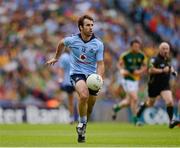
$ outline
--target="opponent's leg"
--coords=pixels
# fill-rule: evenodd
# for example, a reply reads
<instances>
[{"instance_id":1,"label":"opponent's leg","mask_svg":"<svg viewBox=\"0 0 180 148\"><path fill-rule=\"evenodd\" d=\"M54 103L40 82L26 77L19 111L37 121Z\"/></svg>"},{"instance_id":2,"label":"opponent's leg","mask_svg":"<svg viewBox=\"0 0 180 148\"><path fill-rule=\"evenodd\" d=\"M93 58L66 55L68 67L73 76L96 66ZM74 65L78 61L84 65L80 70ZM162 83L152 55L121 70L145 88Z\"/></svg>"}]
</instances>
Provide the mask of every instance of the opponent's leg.
<instances>
[{"instance_id":1,"label":"opponent's leg","mask_svg":"<svg viewBox=\"0 0 180 148\"><path fill-rule=\"evenodd\" d=\"M173 108L174 104L172 94L173 93L169 90L163 90L165 91L161 91L161 95L164 100L165 100L167 107L167 112L169 117L170 123L169 124L169 128L173 128L178 125L180 124L180 121L176 120L173 120Z\"/></svg>"},{"instance_id":2,"label":"opponent's leg","mask_svg":"<svg viewBox=\"0 0 180 148\"><path fill-rule=\"evenodd\" d=\"M144 110L148 107L152 107L154 105L155 99L156 98L147 98L149 99L144 102L141 102L141 103L137 111L137 114L136 114L138 118L140 118Z\"/></svg>"},{"instance_id":3,"label":"opponent's leg","mask_svg":"<svg viewBox=\"0 0 180 148\"><path fill-rule=\"evenodd\" d=\"M131 92L129 92L130 103L130 107L133 115L133 123L136 124L137 120L136 114L137 110L136 112L137 106L137 101L138 99L137 92L133 91Z\"/></svg>"},{"instance_id":4,"label":"opponent's leg","mask_svg":"<svg viewBox=\"0 0 180 148\"><path fill-rule=\"evenodd\" d=\"M114 120L115 120L117 116L118 111L121 111L119 110L125 107L129 106L130 102L129 98L126 98L124 99L120 102L114 105L113 106L112 111L113 109L112 118Z\"/></svg>"}]
</instances>

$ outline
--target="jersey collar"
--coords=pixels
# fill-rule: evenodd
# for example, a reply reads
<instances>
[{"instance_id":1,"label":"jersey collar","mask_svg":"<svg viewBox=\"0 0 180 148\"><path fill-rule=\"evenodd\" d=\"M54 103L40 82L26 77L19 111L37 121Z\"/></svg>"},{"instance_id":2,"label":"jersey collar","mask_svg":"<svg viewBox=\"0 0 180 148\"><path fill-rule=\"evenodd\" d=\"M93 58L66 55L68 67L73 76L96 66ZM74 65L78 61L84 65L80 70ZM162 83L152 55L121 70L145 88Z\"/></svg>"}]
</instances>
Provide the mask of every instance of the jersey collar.
<instances>
[{"instance_id":1,"label":"jersey collar","mask_svg":"<svg viewBox=\"0 0 180 148\"><path fill-rule=\"evenodd\" d=\"M91 36L90 40L87 41L83 40L83 39L80 33L78 35L81 40L85 43L87 43L91 41L92 39L96 38L94 34L92 34L92 38Z\"/></svg>"}]
</instances>

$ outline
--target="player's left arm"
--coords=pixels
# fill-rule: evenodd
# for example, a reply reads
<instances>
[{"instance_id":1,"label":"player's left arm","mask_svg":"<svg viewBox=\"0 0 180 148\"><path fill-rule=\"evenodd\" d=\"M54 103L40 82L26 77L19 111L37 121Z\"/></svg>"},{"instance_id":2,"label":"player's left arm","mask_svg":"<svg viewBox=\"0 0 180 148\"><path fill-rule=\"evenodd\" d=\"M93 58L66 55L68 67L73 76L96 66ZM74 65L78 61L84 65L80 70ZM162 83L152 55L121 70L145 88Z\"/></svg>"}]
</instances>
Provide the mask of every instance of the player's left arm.
<instances>
[{"instance_id":1,"label":"player's left arm","mask_svg":"<svg viewBox=\"0 0 180 148\"><path fill-rule=\"evenodd\" d=\"M104 63L104 47L103 43L100 43L99 46L98 51L96 55L97 65L97 70L96 68L97 74L99 74L103 79L104 75L105 68Z\"/></svg>"},{"instance_id":2,"label":"player's left arm","mask_svg":"<svg viewBox=\"0 0 180 148\"><path fill-rule=\"evenodd\" d=\"M97 74L99 74L103 79L104 75L105 67L104 65L104 61L102 60L103 61L98 61L97 64Z\"/></svg>"},{"instance_id":3,"label":"player's left arm","mask_svg":"<svg viewBox=\"0 0 180 148\"><path fill-rule=\"evenodd\" d=\"M147 65L145 64L143 64L140 69L134 71L134 73L140 75L146 72L147 70Z\"/></svg>"},{"instance_id":4,"label":"player's left arm","mask_svg":"<svg viewBox=\"0 0 180 148\"><path fill-rule=\"evenodd\" d=\"M65 46L64 39L61 39L63 40L59 40L61 41L59 42L57 47L56 50L55 56L51 59L46 62L46 65L54 65L58 60L58 59L63 51Z\"/></svg>"},{"instance_id":5,"label":"player's left arm","mask_svg":"<svg viewBox=\"0 0 180 148\"><path fill-rule=\"evenodd\" d=\"M173 66L168 67L170 68L170 71L173 76L177 76L178 74L178 73Z\"/></svg>"},{"instance_id":6,"label":"player's left arm","mask_svg":"<svg viewBox=\"0 0 180 148\"><path fill-rule=\"evenodd\" d=\"M142 60L142 64L140 68L140 69L135 70L134 73L135 74L140 75L146 72L147 72L147 57L144 57L143 62Z\"/></svg>"}]
</instances>

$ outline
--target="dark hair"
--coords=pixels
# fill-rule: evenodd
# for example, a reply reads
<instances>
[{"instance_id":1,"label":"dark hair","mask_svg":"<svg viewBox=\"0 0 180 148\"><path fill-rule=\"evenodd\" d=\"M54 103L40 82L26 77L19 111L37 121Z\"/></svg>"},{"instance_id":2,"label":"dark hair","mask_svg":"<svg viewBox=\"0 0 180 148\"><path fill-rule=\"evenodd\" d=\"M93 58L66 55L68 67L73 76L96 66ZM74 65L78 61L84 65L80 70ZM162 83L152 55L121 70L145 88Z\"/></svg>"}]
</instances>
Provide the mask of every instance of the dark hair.
<instances>
[{"instance_id":1,"label":"dark hair","mask_svg":"<svg viewBox=\"0 0 180 148\"><path fill-rule=\"evenodd\" d=\"M78 25L79 31L81 31L80 29L81 28L79 27L84 25L84 20L86 19L90 20L94 22L94 20L91 16L87 15L84 15L80 17L78 21Z\"/></svg>"},{"instance_id":2,"label":"dark hair","mask_svg":"<svg viewBox=\"0 0 180 148\"><path fill-rule=\"evenodd\" d=\"M142 42L140 37L138 37L134 38L134 39L130 41L130 42L131 47L134 43L138 43L138 44L142 45Z\"/></svg>"}]
</instances>

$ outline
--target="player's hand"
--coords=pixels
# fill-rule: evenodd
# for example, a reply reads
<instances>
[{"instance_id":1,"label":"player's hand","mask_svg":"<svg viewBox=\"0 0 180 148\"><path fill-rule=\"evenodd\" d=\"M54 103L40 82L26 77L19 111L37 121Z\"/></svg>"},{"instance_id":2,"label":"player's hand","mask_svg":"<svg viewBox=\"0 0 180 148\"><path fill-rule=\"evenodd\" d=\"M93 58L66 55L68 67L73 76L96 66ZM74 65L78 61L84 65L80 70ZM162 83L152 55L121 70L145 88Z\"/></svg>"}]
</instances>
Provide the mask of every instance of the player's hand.
<instances>
[{"instance_id":1,"label":"player's hand","mask_svg":"<svg viewBox=\"0 0 180 148\"><path fill-rule=\"evenodd\" d=\"M178 74L176 70L175 71L174 67L171 66L171 70L170 68L171 72L171 74L176 77Z\"/></svg>"},{"instance_id":2,"label":"player's hand","mask_svg":"<svg viewBox=\"0 0 180 148\"><path fill-rule=\"evenodd\" d=\"M59 59L53 58L49 60L46 62L46 65L50 66L55 64L58 60Z\"/></svg>"},{"instance_id":3,"label":"player's hand","mask_svg":"<svg viewBox=\"0 0 180 148\"><path fill-rule=\"evenodd\" d=\"M170 66L170 71L171 73L175 72L175 70L173 66Z\"/></svg>"},{"instance_id":4,"label":"player's hand","mask_svg":"<svg viewBox=\"0 0 180 148\"><path fill-rule=\"evenodd\" d=\"M142 72L140 70L136 70L132 73L136 75L141 75Z\"/></svg>"},{"instance_id":5,"label":"player's hand","mask_svg":"<svg viewBox=\"0 0 180 148\"><path fill-rule=\"evenodd\" d=\"M173 74L172 75L176 77L177 77L178 73L179 72L175 71L171 73Z\"/></svg>"},{"instance_id":6,"label":"player's hand","mask_svg":"<svg viewBox=\"0 0 180 148\"><path fill-rule=\"evenodd\" d=\"M170 72L170 68L171 67L167 66L163 68L163 73L169 73Z\"/></svg>"},{"instance_id":7,"label":"player's hand","mask_svg":"<svg viewBox=\"0 0 180 148\"><path fill-rule=\"evenodd\" d=\"M124 69L120 69L120 75L125 76L129 74L129 72L128 71Z\"/></svg>"}]
</instances>

